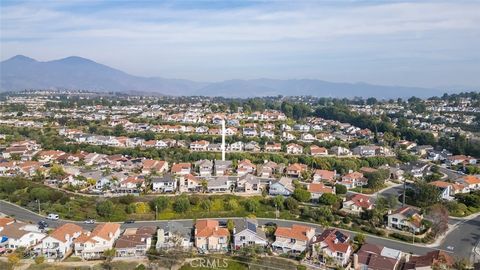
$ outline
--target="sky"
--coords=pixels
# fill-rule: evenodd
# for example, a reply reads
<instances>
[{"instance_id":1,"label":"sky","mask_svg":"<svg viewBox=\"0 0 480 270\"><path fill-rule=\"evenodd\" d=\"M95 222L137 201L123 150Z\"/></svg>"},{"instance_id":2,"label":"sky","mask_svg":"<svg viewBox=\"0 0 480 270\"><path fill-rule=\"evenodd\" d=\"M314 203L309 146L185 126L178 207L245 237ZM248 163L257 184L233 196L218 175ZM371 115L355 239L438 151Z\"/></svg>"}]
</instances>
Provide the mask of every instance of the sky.
<instances>
[{"instance_id":1,"label":"sky","mask_svg":"<svg viewBox=\"0 0 480 270\"><path fill-rule=\"evenodd\" d=\"M457 86L480 87L480 1L295 1L122 1L118 0L102 1L87 0L79 1L20 1L0 0L0 60L20 54L44 61L73 56L81 56L124 71L133 75L211 81L263 78L290 79L308 78L339 82L365 82L378 84L429 87L453 87Z\"/></svg>"}]
</instances>

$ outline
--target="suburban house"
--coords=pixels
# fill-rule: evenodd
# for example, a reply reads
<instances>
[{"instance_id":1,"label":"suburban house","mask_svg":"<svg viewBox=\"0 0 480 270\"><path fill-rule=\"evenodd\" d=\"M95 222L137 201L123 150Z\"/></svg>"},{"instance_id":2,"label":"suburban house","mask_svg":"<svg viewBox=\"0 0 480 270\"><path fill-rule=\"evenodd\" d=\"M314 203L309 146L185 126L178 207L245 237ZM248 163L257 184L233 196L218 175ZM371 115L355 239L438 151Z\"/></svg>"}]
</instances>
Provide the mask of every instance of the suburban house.
<instances>
[{"instance_id":1,"label":"suburban house","mask_svg":"<svg viewBox=\"0 0 480 270\"><path fill-rule=\"evenodd\" d=\"M190 249L193 247L193 243L192 228L186 227L180 222L173 221L169 221L163 226L161 225L157 232L157 236L156 249L158 250L165 249L169 250L174 249Z\"/></svg>"},{"instance_id":2,"label":"suburban house","mask_svg":"<svg viewBox=\"0 0 480 270\"><path fill-rule=\"evenodd\" d=\"M83 230L80 226L70 223L66 223L56 229L46 237L38 244L34 248L37 253L43 255L47 258L56 259L62 259L64 258L73 251L73 244L74 240L82 234Z\"/></svg>"},{"instance_id":3,"label":"suburban house","mask_svg":"<svg viewBox=\"0 0 480 270\"><path fill-rule=\"evenodd\" d=\"M266 178L270 178L274 176L275 172L276 172L278 167L277 163L276 163L272 161L268 161L258 166L257 167L257 175L260 177Z\"/></svg>"},{"instance_id":4,"label":"suburban house","mask_svg":"<svg viewBox=\"0 0 480 270\"><path fill-rule=\"evenodd\" d=\"M201 140L199 141L195 141L191 143L190 144L190 150L195 151L207 151L207 148L209 144L209 142L205 140Z\"/></svg>"},{"instance_id":5,"label":"suburban house","mask_svg":"<svg viewBox=\"0 0 480 270\"><path fill-rule=\"evenodd\" d=\"M420 232L424 227L422 223L423 217L420 212L420 211L414 208L409 206L405 206L394 211L388 215L388 227L401 230L407 230L416 233Z\"/></svg>"},{"instance_id":6,"label":"suburban house","mask_svg":"<svg viewBox=\"0 0 480 270\"><path fill-rule=\"evenodd\" d=\"M270 184L269 189L269 195L273 196L278 195L289 196L293 194L294 188L292 181L292 179L287 177L283 177L277 181Z\"/></svg>"},{"instance_id":7,"label":"suburban house","mask_svg":"<svg viewBox=\"0 0 480 270\"><path fill-rule=\"evenodd\" d=\"M273 251L281 253L300 253L306 250L315 236L315 229L311 227L302 225L292 224L292 228L286 227L277 227L275 234L275 241L272 245Z\"/></svg>"},{"instance_id":8,"label":"suburban house","mask_svg":"<svg viewBox=\"0 0 480 270\"><path fill-rule=\"evenodd\" d=\"M471 190L480 190L480 177L475 176L471 175L469 175L460 179L459 182L463 184Z\"/></svg>"},{"instance_id":9,"label":"suburban house","mask_svg":"<svg viewBox=\"0 0 480 270\"><path fill-rule=\"evenodd\" d=\"M335 194L335 187L327 186L322 183L310 183L306 186L308 186L307 190L311 193L311 199L315 201L317 201L323 194L327 193L331 194Z\"/></svg>"},{"instance_id":10,"label":"suburban house","mask_svg":"<svg viewBox=\"0 0 480 270\"><path fill-rule=\"evenodd\" d=\"M173 164L172 168L171 169L171 173L174 174L179 175L183 175L190 174L191 172L191 164L189 163L180 163L176 164Z\"/></svg>"},{"instance_id":11,"label":"suburban house","mask_svg":"<svg viewBox=\"0 0 480 270\"><path fill-rule=\"evenodd\" d=\"M92 232L86 232L82 233L79 237L74 240L75 255L80 257L84 259L98 259L103 257L103 253L105 250L113 248L115 240L119 237L120 233L120 224L116 223L104 223L96 226Z\"/></svg>"},{"instance_id":12,"label":"suburban house","mask_svg":"<svg viewBox=\"0 0 480 270\"><path fill-rule=\"evenodd\" d=\"M291 143L287 145L286 148L288 154L302 154L303 152L303 147L300 145L293 143Z\"/></svg>"},{"instance_id":13,"label":"suburban house","mask_svg":"<svg viewBox=\"0 0 480 270\"><path fill-rule=\"evenodd\" d=\"M294 177L298 178L301 177L302 172L307 171L308 168L307 165L299 163L295 163L290 165L289 165L286 170L286 172L287 176Z\"/></svg>"},{"instance_id":14,"label":"suburban house","mask_svg":"<svg viewBox=\"0 0 480 270\"><path fill-rule=\"evenodd\" d=\"M152 173L161 174L168 171L168 162L159 160L145 159L143 160L142 161L142 174L146 175Z\"/></svg>"},{"instance_id":15,"label":"suburban house","mask_svg":"<svg viewBox=\"0 0 480 270\"><path fill-rule=\"evenodd\" d=\"M238 219L234 220L235 225L233 233L234 241L233 240L235 249L239 249L243 247L254 245L262 246L266 246L268 243L265 233L262 229L260 229L256 220L247 218L245 219Z\"/></svg>"},{"instance_id":16,"label":"suburban house","mask_svg":"<svg viewBox=\"0 0 480 270\"><path fill-rule=\"evenodd\" d=\"M455 260L453 257L446 252L441 250L437 250L426 253L428 254L420 256L411 256L408 262L405 263L404 270L421 270L442 269L445 265L449 269L454 266Z\"/></svg>"},{"instance_id":17,"label":"suburban house","mask_svg":"<svg viewBox=\"0 0 480 270\"><path fill-rule=\"evenodd\" d=\"M118 186L115 190L119 193L125 193L129 194L134 193L140 193L145 187L145 179L142 177L134 176L130 176L120 182Z\"/></svg>"},{"instance_id":18,"label":"suburban house","mask_svg":"<svg viewBox=\"0 0 480 270\"><path fill-rule=\"evenodd\" d=\"M367 180L362 173L358 172L352 172L342 176L342 177L341 181L339 183L347 187L347 189L351 189L356 187L360 187L367 184Z\"/></svg>"},{"instance_id":19,"label":"suburban house","mask_svg":"<svg viewBox=\"0 0 480 270\"><path fill-rule=\"evenodd\" d=\"M469 156L461 155L455 155L447 157L447 165L473 165L477 163L477 160L474 158Z\"/></svg>"},{"instance_id":20,"label":"suburban house","mask_svg":"<svg viewBox=\"0 0 480 270\"><path fill-rule=\"evenodd\" d=\"M265 151L268 152L280 152L282 149L282 145L279 143L270 142L266 142L265 145Z\"/></svg>"},{"instance_id":21,"label":"suburban house","mask_svg":"<svg viewBox=\"0 0 480 270\"><path fill-rule=\"evenodd\" d=\"M327 229L321 234L316 236L312 242L312 251L314 255L318 257L321 262L326 262L326 257L331 257L336 265L345 266L348 262L349 258L353 251L353 249L350 243L350 236L336 229Z\"/></svg>"},{"instance_id":22,"label":"suburban house","mask_svg":"<svg viewBox=\"0 0 480 270\"><path fill-rule=\"evenodd\" d=\"M402 253L401 251L385 247L368 243L364 243L354 256L354 269L389 270L396 270L400 266L402 257Z\"/></svg>"},{"instance_id":23,"label":"suburban house","mask_svg":"<svg viewBox=\"0 0 480 270\"><path fill-rule=\"evenodd\" d=\"M440 181L436 181L430 182L430 184L436 186L441 192L441 198L444 200L452 200L454 199L453 194L454 196L454 185L455 184L443 181L438 180Z\"/></svg>"},{"instance_id":24,"label":"suburban house","mask_svg":"<svg viewBox=\"0 0 480 270\"><path fill-rule=\"evenodd\" d=\"M150 248L152 244L152 240L153 236L156 232L156 228L149 226L144 226L137 228L130 228L126 229L124 233L119 237L115 243L115 249L117 257L128 257L145 256L147 252Z\"/></svg>"},{"instance_id":25,"label":"suburban house","mask_svg":"<svg viewBox=\"0 0 480 270\"><path fill-rule=\"evenodd\" d=\"M201 184L201 180L195 176L191 174L187 174L179 177L179 191L182 192L194 192L198 191L202 188Z\"/></svg>"},{"instance_id":26,"label":"suburban house","mask_svg":"<svg viewBox=\"0 0 480 270\"><path fill-rule=\"evenodd\" d=\"M261 193L260 183L260 179L257 177L251 174L245 174L247 175L240 176L237 181L236 191L239 192L243 192L247 194L250 194Z\"/></svg>"},{"instance_id":27,"label":"suburban house","mask_svg":"<svg viewBox=\"0 0 480 270\"><path fill-rule=\"evenodd\" d=\"M213 162L209 160L205 159L204 160L200 160L196 162L195 161L195 165L198 169L199 173L199 175L203 177L210 176L211 176L213 171Z\"/></svg>"},{"instance_id":28,"label":"suburban house","mask_svg":"<svg viewBox=\"0 0 480 270\"><path fill-rule=\"evenodd\" d=\"M238 163L237 171L237 174L240 176L251 173L254 173L256 168L256 167L250 160L246 159L241 161Z\"/></svg>"},{"instance_id":29,"label":"suburban house","mask_svg":"<svg viewBox=\"0 0 480 270\"><path fill-rule=\"evenodd\" d=\"M332 183L336 182L335 181L336 171L322 170L318 169L316 170L315 171L313 177L313 181L316 182L324 181Z\"/></svg>"},{"instance_id":30,"label":"suburban house","mask_svg":"<svg viewBox=\"0 0 480 270\"><path fill-rule=\"evenodd\" d=\"M218 176L226 175L230 174L230 173L232 169L232 161L230 160L223 161L221 160L214 160L215 166L214 165L215 175Z\"/></svg>"},{"instance_id":31,"label":"suburban house","mask_svg":"<svg viewBox=\"0 0 480 270\"><path fill-rule=\"evenodd\" d=\"M342 205L342 209L348 212L359 213L364 211L365 210L372 210L374 205L370 198L368 196L360 194L354 194L346 198Z\"/></svg>"},{"instance_id":32,"label":"suburban house","mask_svg":"<svg viewBox=\"0 0 480 270\"><path fill-rule=\"evenodd\" d=\"M152 191L155 192L163 192L161 193L170 192L175 192L177 188L177 179L171 174L165 174L162 176L158 176L152 177L151 181L152 183Z\"/></svg>"},{"instance_id":33,"label":"suburban house","mask_svg":"<svg viewBox=\"0 0 480 270\"><path fill-rule=\"evenodd\" d=\"M235 179L232 178L227 176L221 176L219 177L213 177L208 179L207 184L207 191L210 192L226 192L230 191L234 188L235 184Z\"/></svg>"},{"instance_id":34,"label":"suburban house","mask_svg":"<svg viewBox=\"0 0 480 270\"><path fill-rule=\"evenodd\" d=\"M310 145L310 152L312 156L324 156L328 155L328 150L326 148L317 146L316 145L312 145L311 147Z\"/></svg>"},{"instance_id":35,"label":"suburban house","mask_svg":"<svg viewBox=\"0 0 480 270\"><path fill-rule=\"evenodd\" d=\"M230 235L228 229L220 227L218 220L205 219L203 220L198 220L195 224L195 229L194 233L195 239L195 246L199 249L205 251L226 251L228 248L228 239Z\"/></svg>"},{"instance_id":36,"label":"suburban house","mask_svg":"<svg viewBox=\"0 0 480 270\"><path fill-rule=\"evenodd\" d=\"M0 246L5 248L14 250L18 248L22 247L27 249L34 246L40 242L47 235L40 231L37 226L20 222L16 222L14 219L8 218L0 218L0 240L1 238Z\"/></svg>"}]
</instances>

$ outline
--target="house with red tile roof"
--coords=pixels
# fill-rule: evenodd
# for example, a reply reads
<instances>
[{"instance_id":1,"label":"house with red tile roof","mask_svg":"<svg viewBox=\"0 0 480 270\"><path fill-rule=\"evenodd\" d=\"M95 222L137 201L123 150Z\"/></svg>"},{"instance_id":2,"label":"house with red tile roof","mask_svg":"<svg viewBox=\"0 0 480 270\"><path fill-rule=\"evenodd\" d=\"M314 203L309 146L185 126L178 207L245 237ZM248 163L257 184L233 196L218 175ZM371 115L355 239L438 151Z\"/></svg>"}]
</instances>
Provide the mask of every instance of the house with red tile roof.
<instances>
[{"instance_id":1,"label":"house with red tile roof","mask_svg":"<svg viewBox=\"0 0 480 270\"><path fill-rule=\"evenodd\" d=\"M289 165L286 170L286 172L287 176L299 178L297 177L300 177L302 172L307 171L308 168L307 165L299 163L296 163Z\"/></svg>"},{"instance_id":2,"label":"house with red tile roof","mask_svg":"<svg viewBox=\"0 0 480 270\"><path fill-rule=\"evenodd\" d=\"M166 161L149 159L146 159L142 160L142 174L146 175L151 173L154 172L154 173L161 174L168 171L168 162Z\"/></svg>"},{"instance_id":3,"label":"house with red tile roof","mask_svg":"<svg viewBox=\"0 0 480 270\"><path fill-rule=\"evenodd\" d=\"M334 183L336 174L336 171L322 170L319 169L315 170L313 177L313 181L316 182L324 181Z\"/></svg>"},{"instance_id":4,"label":"house with red tile roof","mask_svg":"<svg viewBox=\"0 0 480 270\"><path fill-rule=\"evenodd\" d=\"M300 253L306 250L309 246L315 235L315 229L312 227L296 224L292 224L292 227L277 227L275 234L275 241L272 245L273 251L280 253Z\"/></svg>"},{"instance_id":5,"label":"house with red tile roof","mask_svg":"<svg viewBox=\"0 0 480 270\"><path fill-rule=\"evenodd\" d=\"M63 259L73 251L74 241L77 238L83 233L83 228L75 224L71 223L66 223L53 231L38 244L34 248L37 253L43 255L47 258L56 259Z\"/></svg>"},{"instance_id":6,"label":"house with red tile roof","mask_svg":"<svg viewBox=\"0 0 480 270\"><path fill-rule=\"evenodd\" d=\"M191 164L189 163L178 163L173 165L171 169L172 174L180 175L184 175L192 173L191 172Z\"/></svg>"},{"instance_id":7,"label":"house with red tile roof","mask_svg":"<svg viewBox=\"0 0 480 270\"><path fill-rule=\"evenodd\" d=\"M381 246L368 243L364 243L354 256L353 263L353 269L357 270L361 269L378 270L394 270L399 269L400 261L402 259L403 255L401 251Z\"/></svg>"},{"instance_id":8,"label":"house with red tile roof","mask_svg":"<svg viewBox=\"0 0 480 270\"><path fill-rule=\"evenodd\" d=\"M372 210L374 205L370 198L370 197L367 196L362 194L354 194L350 196L343 202L343 206L342 210L344 210L348 212L359 213L364 211L365 210Z\"/></svg>"},{"instance_id":9,"label":"house with red tile roof","mask_svg":"<svg viewBox=\"0 0 480 270\"><path fill-rule=\"evenodd\" d=\"M423 220L423 216L419 210L413 207L409 206L404 206L394 211L388 215L388 227L401 230L406 230L417 233L424 229Z\"/></svg>"},{"instance_id":10,"label":"house with red tile roof","mask_svg":"<svg viewBox=\"0 0 480 270\"><path fill-rule=\"evenodd\" d=\"M316 145L312 145L311 147L310 145L310 152L312 156L324 156L328 155L328 150L326 148L317 146Z\"/></svg>"},{"instance_id":11,"label":"house with red tile roof","mask_svg":"<svg viewBox=\"0 0 480 270\"><path fill-rule=\"evenodd\" d=\"M286 146L287 155L288 154L303 154L303 147L300 145L293 143L291 143Z\"/></svg>"},{"instance_id":12,"label":"house with red tile roof","mask_svg":"<svg viewBox=\"0 0 480 270\"><path fill-rule=\"evenodd\" d=\"M350 256L353 251L353 249L350 243L350 235L346 234L342 232L337 229L326 229L322 234L315 236L315 237L312 243L313 256L318 256L319 261L326 263L326 256L333 258L336 265L344 266L348 263Z\"/></svg>"},{"instance_id":13,"label":"house with red tile roof","mask_svg":"<svg viewBox=\"0 0 480 270\"><path fill-rule=\"evenodd\" d=\"M480 190L480 177L472 175L468 175L460 179L459 182L463 184L471 190Z\"/></svg>"},{"instance_id":14,"label":"house with red tile roof","mask_svg":"<svg viewBox=\"0 0 480 270\"><path fill-rule=\"evenodd\" d=\"M86 232L82 233L79 237L74 240L74 245L75 255L80 257L84 259L98 259L103 257L103 252L108 249L112 248L115 241L120 235L120 224L116 223L103 223L96 226L92 232Z\"/></svg>"},{"instance_id":15,"label":"house with red tile roof","mask_svg":"<svg viewBox=\"0 0 480 270\"><path fill-rule=\"evenodd\" d=\"M327 186L322 183L309 183L307 187L307 189L310 193L311 195L311 199L315 201L319 199L322 195L326 193L331 194L335 194L335 187Z\"/></svg>"},{"instance_id":16,"label":"house with red tile roof","mask_svg":"<svg viewBox=\"0 0 480 270\"><path fill-rule=\"evenodd\" d=\"M230 237L230 233L227 228L220 227L218 220L206 219L201 220L197 220L195 224L195 246L199 249L205 251L226 251L228 248L228 238Z\"/></svg>"},{"instance_id":17,"label":"house with red tile roof","mask_svg":"<svg viewBox=\"0 0 480 270\"><path fill-rule=\"evenodd\" d=\"M455 263L455 259L450 255L446 252L441 250L436 250L427 253L427 254L420 256L411 256L409 260L405 265L403 269L406 270L412 270L423 269L427 270L432 269L445 269L451 269Z\"/></svg>"},{"instance_id":18,"label":"house with red tile roof","mask_svg":"<svg viewBox=\"0 0 480 270\"><path fill-rule=\"evenodd\" d=\"M351 189L356 187L360 187L365 185L367 184L367 180L361 172L352 172L342 176L342 177L341 181L339 183L347 187L347 189Z\"/></svg>"}]
</instances>

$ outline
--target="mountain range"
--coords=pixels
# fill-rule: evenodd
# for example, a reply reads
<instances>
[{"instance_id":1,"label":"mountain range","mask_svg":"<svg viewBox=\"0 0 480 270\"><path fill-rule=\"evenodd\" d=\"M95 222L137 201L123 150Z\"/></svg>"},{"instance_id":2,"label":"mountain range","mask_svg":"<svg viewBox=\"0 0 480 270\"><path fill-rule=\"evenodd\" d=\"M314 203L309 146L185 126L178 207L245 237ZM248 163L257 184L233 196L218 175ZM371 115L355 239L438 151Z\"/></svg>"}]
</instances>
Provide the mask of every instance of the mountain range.
<instances>
[{"instance_id":1,"label":"mountain range","mask_svg":"<svg viewBox=\"0 0 480 270\"><path fill-rule=\"evenodd\" d=\"M146 93L178 96L187 95L236 97L274 96L279 95L289 96L306 95L320 97L367 97L386 98L409 97L413 96L422 97L427 97L444 94L445 90L414 87L377 85L365 83L341 83L310 79L293 79L281 80L275 79L229 80L218 82L199 82L181 79L170 79L158 77L143 77L131 75L124 72L82 57L73 56L57 60L43 62L21 55L17 55L0 63L0 91L12 91L30 89L69 89L99 91L109 91L128 93Z\"/></svg>"}]
</instances>

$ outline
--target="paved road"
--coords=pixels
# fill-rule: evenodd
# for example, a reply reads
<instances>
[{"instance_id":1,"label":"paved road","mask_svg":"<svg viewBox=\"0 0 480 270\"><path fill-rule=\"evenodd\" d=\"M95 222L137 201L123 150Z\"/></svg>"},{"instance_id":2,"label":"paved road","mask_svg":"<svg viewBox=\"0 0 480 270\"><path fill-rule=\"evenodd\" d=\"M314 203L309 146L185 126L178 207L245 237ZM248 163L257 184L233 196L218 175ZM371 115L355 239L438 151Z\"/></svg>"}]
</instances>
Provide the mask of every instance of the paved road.
<instances>
[{"instance_id":1,"label":"paved road","mask_svg":"<svg viewBox=\"0 0 480 270\"><path fill-rule=\"evenodd\" d=\"M413 245L412 244L399 241L372 236L367 236L367 242L384 246L416 254L423 254L436 249L428 247ZM35 213L16 205L11 204L4 201L0 201L0 212L22 221L36 223L41 220L46 220L46 218ZM144 226L159 226L170 221L137 221L136 223L130 224L122 224L122 228L126 228ZM290 226L293 224L301 222L296 221L269 219L258 218L259 225L263 225L270 222L276 223L279 226ZM48 220L50 227L57 227L62 224L69 222L77 224L88 230L92 230L95 225L93 224L85 224L82 222L75 222L63 220L54 221ZM177 220L187 227L191 227L193 223L193 220ZM315 227L317 233L321 233L324 228L317 224L308 223L308 225ZM355 233L345 231L353 237L354 237ZM462 255L468 256L470 255L470 251ZM226 220L221 218L218 220Z\"/></svg>"},{"instance_id":2,"label":"paved road","mask_svg":"<svg viewBox=\"0 0 480 270\"><path fill-rule=\"evenodd\" d=\"M444 249L446 250L449 246L453 247L453 251L455 255L460 254L462 255L462 257L468 258L475 262L480 262L480 255L475 256L473 250L475 246L479 244L480 240L480 215L472 219L460 221L456 220L456 228L449 233L439 247L440 249Z\"/></svg>"}]
</instances>

